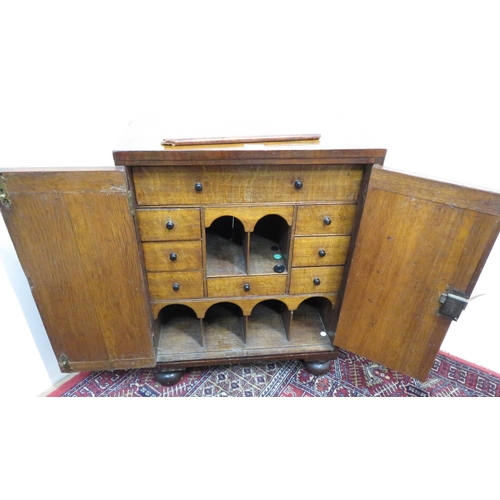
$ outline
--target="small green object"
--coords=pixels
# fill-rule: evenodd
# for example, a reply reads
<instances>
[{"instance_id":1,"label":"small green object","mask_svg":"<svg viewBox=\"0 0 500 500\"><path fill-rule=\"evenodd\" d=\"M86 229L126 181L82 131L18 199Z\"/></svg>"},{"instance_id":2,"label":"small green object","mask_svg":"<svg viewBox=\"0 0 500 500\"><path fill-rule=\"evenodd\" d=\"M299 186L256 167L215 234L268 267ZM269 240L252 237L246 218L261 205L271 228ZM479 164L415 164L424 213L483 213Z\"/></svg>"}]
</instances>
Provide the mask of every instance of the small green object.
<instances>
[{"instance_id":1,"label":"small green object","mask_svg":"<svg viewBox=\"0 0 500 500\"><path fill-rule=\"evenodd\" d=\"M274 254L274 256L273 256L275 260L280 260L282 257L282 255L277 253L278 254Z\"/></svg>"}]
</instances>

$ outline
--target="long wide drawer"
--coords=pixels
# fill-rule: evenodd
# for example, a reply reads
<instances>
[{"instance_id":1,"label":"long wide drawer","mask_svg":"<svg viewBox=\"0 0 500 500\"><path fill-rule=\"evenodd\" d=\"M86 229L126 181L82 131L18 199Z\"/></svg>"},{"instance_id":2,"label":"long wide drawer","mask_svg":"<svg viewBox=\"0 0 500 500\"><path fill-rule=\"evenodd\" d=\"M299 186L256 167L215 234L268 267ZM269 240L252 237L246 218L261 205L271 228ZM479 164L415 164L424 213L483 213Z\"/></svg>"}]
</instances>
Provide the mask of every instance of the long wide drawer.
<instances>
[{"instance_id":1,"label":"long wide drawer","mask_svg":"<svg viewBox=\"0 0 500 500\"><path fill-rule=\"evenodd\" d=\"M240 169L236 167L217 165L213 166L183 166L133 167L133 174L138 205L184 205L226 203L262 202L300 202L332 200L350 202L357 201L363 166L357 165L308 165L306 169L300 165L259 165Z\"/></svg>"},{"instance_id":2,"label":"long wide drawer","mask_svg":"<svg viewBox=\"0 0 500 500\"><path fill-rule=\"evenodd\" d=\"M277 295L284 294L286 290L286 275L259 275L257 276L219 277L207 279L207 287L208 297L223 297L265 295Z\"/></svg>"}]
</instances>

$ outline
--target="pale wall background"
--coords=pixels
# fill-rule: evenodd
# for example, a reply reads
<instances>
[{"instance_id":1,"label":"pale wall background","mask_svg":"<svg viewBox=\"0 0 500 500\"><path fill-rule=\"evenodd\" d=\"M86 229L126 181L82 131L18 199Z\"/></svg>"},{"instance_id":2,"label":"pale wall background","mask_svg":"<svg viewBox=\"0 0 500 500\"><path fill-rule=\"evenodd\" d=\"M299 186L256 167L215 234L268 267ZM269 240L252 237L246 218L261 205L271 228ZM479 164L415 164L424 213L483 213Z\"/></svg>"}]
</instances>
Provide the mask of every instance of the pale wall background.
<instances>
[{"instance_id":1,"label":"pale wall background","mask_svg":"<svg viewBox=\"0 0 500 500\"><path fill-rule=\"evenodd\" d=\"M131 120L138 115L167 115L182 134L201 124L228 132L244 130L257 134L279 132L319 132L337 139L339 147L387 147L386 167L500 191L500 168L498 156L500 110L498 60L500 37L493 2L343 2L341 6L334 2L149 2L49 2L19 1L0 8L1 67L0 92L0 167L97 166L113 164L111 152ZM37 395L61 377L24 276L3 223L0 218L0 362L4 373L15 374L24 395ZM482 296L471 302L459 322L453 325L441 349L500 373L500 331L497 311L500 307L500 241L494 248L474 294Z\"/></svg>"}]
</instances>

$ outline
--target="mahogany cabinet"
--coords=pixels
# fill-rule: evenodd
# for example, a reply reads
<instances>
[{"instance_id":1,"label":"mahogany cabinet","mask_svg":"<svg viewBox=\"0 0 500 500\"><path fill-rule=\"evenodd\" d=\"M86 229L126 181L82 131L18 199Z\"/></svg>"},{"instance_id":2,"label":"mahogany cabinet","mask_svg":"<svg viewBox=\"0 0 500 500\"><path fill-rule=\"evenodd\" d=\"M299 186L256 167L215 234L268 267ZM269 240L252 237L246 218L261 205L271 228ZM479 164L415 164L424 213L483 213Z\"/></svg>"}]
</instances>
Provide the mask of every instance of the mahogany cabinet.
<instances>
[{"instance_id":1,"label":"mahogany cabinet","mask_svg":"<svg viewBox=\"0 0 500 500\"><path fill-rule=\"evenodd\" d=\"M313 374L327 372L340 347L422 380L427 377L450 323L460 317L500 229L500 195L382 169L386 150L340 150L327 147L320 141L262 143L249 147L245 145L162 146L161 130L154 137L131 133L113 154L116 166L98 169L4 170L0 178L1 210L62 372L155 367L158 381L175 384L187 367L272 360L301 359Z\"/></svg>"}]
</instances>

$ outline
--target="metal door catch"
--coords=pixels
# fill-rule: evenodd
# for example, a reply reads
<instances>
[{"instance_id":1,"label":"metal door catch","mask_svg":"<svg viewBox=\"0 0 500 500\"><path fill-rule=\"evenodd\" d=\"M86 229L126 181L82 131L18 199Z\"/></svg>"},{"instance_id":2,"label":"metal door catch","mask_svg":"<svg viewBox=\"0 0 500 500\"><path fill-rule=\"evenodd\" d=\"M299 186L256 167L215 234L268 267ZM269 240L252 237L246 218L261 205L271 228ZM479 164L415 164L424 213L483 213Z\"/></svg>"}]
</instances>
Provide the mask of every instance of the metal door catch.
<instances>
[{"instance_id":1,"label":"metal door catch","mask_svg":"<svg viewBox=\"0 0 500 500\"><path fill-rule=\"evenodd\" d=\"M441 294L439 301L442 304L439 310L439 314L450 318L455 321L457 321L461 313L466 307L469 301L467 295L463 292L453 289L451 289L446 293Z\"/></svg>"}]
</instances>

